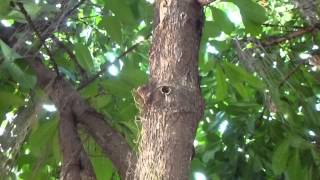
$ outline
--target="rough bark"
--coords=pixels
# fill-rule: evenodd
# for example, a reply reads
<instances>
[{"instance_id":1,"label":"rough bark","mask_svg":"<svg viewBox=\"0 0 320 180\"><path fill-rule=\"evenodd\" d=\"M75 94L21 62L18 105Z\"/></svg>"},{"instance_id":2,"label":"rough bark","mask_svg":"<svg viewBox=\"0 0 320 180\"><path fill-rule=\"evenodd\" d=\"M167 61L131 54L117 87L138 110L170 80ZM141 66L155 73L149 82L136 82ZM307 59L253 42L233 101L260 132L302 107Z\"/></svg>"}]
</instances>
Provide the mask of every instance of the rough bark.
<instances>
[{"instance_id":1,"label":"rough bark","mask_svg":"<svg viewBox=\"0 0 320 180\"><path fill-rule=\"evenodd\" d=\"M79 136L77 132L76 123L71 109L69 104L65 104L65 107L60 107L60 114L59 133L60 145L63 158L63 165L62 169L60 173L60 180L94 180L96 179L94 171L92 165L88 156L83 147Z\"/></svg>"},{"instance_id":2,"label":"rough bark","mask_svg":"<svg viewBox=\"0 0 320 180\"><path fill-rule=\"evenodd\" d=\"M136 160L136 157L127 143L124 137L123 137L112 128L103 117L102 115L98 113L85 102L77 91L73 87L70 83L61 78L57 78L55 73L52 71L48 71L48 69L41 63L41 59L37 58L35 59L28 59L28 62L37 75L38 81L39 86L44 89L46 93L52 100L58 108L59 111L63 110L64 104L68 104L68 106L71 110L74 116L75 120L79 123L83 124L84 127L95 140L102 148L105 153L112 162L117 169L119 174L123 179L126 177L128 168L130 163L135 164Z\"/></svg>"},{"instance_id":3,"label":"rough bark","mask_svg":"<svg viewBox=\"0 0 320 180\"><path fill-rule=\"evenodd\" d=\"M152 46L150 52L150 79L147 85L140 87L136 90L136 98L140 108L142 128L140 146L140 153L135 171L135 179L143 180L147 179L152 180L166 179L170 180L183 179L188 179L188 174L193 148L193 141L198 123L203 113L204 103L200 92L198 74L198 54L202 28L203 24L203 15L202 8L198 2L194 0L157 0L155 12L156 15Z\"/></svg>"}]
</instances>

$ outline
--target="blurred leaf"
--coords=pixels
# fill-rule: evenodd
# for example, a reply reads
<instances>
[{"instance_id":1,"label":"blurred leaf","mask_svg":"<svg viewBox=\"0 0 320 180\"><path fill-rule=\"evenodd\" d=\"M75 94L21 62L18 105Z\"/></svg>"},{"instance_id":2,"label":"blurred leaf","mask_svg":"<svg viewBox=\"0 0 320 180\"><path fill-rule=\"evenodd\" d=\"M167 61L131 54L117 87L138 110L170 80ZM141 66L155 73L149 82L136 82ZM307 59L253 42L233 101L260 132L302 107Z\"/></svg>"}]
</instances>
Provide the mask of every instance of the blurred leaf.
<instances>
[{"instance_id":1,"label":"blurred leaf","mask_svg":"<svg viewBox=\"0 0 320 180\"><path fill-rule=\"evenodd\" d=\"M24 104L24 99L16 94L15 94L12 92L8 92L2 89L0 91L0 109L6 109L10 107L11 106L19 107L20 106Z\"/></svg>"},{"instance_id":2,"label":"blurred leaf","mask_svg":"<svg viewBox=\"0 0 320 180\"><path fill-rule=\"evenodd\" d=\"M220 29L227 34L231 34L232 33L234 29L234 25L233 24L229 19L225 13L225 12L219 9L214 7L210 7L212 14L214 22L218 27L215 28L219 29L218 28Z\"/></svg>"},{"instance_id":3,"label":"blurred leaf","mask_svg":"<svg viewBox=\"0 0 320 180\"><path fill-rule=\"evenodd\" d=\"M3 53L5 57L5 61L3 63L3 67L10 75L14 80L20 84L20 86L26 89L30 89L34 87L36 83L36 79L35 76L28 74L22 70L21 69L18 65L15 64L14 60L21 57L1 40L0 41L0 45Z\"/></svg>"},{"instance_id":4,"label":"blurred leaf","mask_svg":"<svg viewBox=\"0 0 320 180\"><path fill-rule=\"evenodd\" d=\"M261 25L267 20L266 12L264 8L257 3L252 1L253 0L229 0L229 1L234 3L235 4L239 7L242 18L242 20L246 28L246 31L254 35L257 35L261 33L262 29Z\"/></svg>"},{"instance_id":5,"label":"blurred leaf","mask_svg":"<svg viewBox=\"0 0 320 180\"><path fill-rule=\"evenodd\" d=\"M264 88L265 86L263 82L261 80L254 76L249 73L241 67L230 63L224 62L223 65L224 69L225 67L225 72L230 80L231 84L236 83L245 82L249 84L251 86L256 88L260 90ZM237 88L241 89L240 88L240 85L238 83Z\"/></svg>"},{"instance_id":6,"label":"blurred leaf","mask_svg":"<svg viewBox=\"0 0 320 180\"><path fill-rule=\"evenodd\" d=\"M3 16L7 15L11 10L10 5L10 1L12 0L2 0L0 8L0 17Z\"/></svg>"},{"instance_id":7,"label":"blurred leaf","mask_svg":"<svg viewBox=\"0 0 320 180\"><path fill-rule=\"evenodd\" d=\"M45 121L39 124L41 125L33 132L32 133L29 139L30 151L32 154L38 158L42 157L44 154L44 152L49 153L48 151L49 149L52 150L52 149L47 147L50 145L51 146L52 145L52 141L57 131L58 121L57 119L50 119Z\"/></svg>"},{"instance_id":8,"label":"blurred leaf","mask_svg":"<svg viewBox=\"0 0 320 180\"><path fill-rule=\"evenodd\" d=\"M102 180L106 179L105 180L111 179L112 176L114 172L113 167L111 161L107 159L102 156L98 157L91 157L91 161L94 168L94 170L96 174L97 179L100 180L100 179Z\"/></svg>"},{"instance_id":9,"label":"blurred leaf","mask_svg":"<svg viewBox=\"0 0 320 180\"><path fill-rule=\"evenodd\" d=\"M30 75L22 71L19 66L12 62L5 62L4 64L4 68L16 82L18 82L21 87L25 89L32 89L36 84L36 77L32 75Z\"/></svg>"},{"instance_id":10,"label":"blurred leaf","mask_svg":"<svg viewBox=\"0 0 320 180\"><path fill-rule=\"evenodd\" d=\"M273 154L272 161L272 169L276 175L278 175L285 171L287 167L287 164L289 156L289 144L288 140L284 140L277 146Z\"/></svg>"},{"instance_id":11,"label":"blurred leaf","mask_svg":"<svg viewBox=\"0 0 320 180\"><path fill-rule=\"evenodd\" d=\"M128 2L130 1L123 0L125 1L111 0L106 0L105 3L105 8L110 10L114 13L116 17L115 19L118 21L123 23L127 25L131 25L135 23L134 17L132 13L131 9ZM120 31L120 29L117 30Z\"/></svg>"},{"instance_id":12,"label":"blurred leaf","mask_svg":"<svg viewBox=\"0 0 320 180\"><path fill-rule=\"evenodd\" d=\"M220 66L217 66L216 69L215 74L217 82L216 94L217 100L217 101L221 101L222 100L226 97L228 89L227 83L226 82L226 78Z\"/></svg>"},{"instance_id":13,"label":"blurred leaf","mask_svg":"<svg viewBox=\"0 0 320 180\"><path fill-rule=\"evenodd\" d=\"M122 27L117 17L113 16L104 16L102 22L101 21L101 26L103 26L105 30L106 28L107 33L109 33L112 40L114 40L116 43L121 44L122 42L122 34L121 29Z\"/></svg>"},{"instance_id":14,"label":"blurred leaf","mask_svg":"<svg viewBox=\"0 0 320 180\"><path fill-rule=\"evenodd\" d=\"M106 106L110 103L112 102L112 97L109 95L103 95L105 96L100 95L99 97L96 97L91 100L91 101L93 104L93 105L96 109L100 109Z\"/></svg>"},{"instance_id":15,"label":"blurred leaf","mask_svg":"<svg viewBox=\"0 0 320 180\"><path fill-rule=\"evenodd\" d=\"M90 52L88 48L84 45L80 43L78 43L74 45L75 54L80 65L83 68L87 71L89 72L93 72L94 70L94 66L92 57Z\"/></svg>"},{"instance_id":16,"label":"blurred leaf","mask_svg":"<svg viewBox=\"0 0 320 180\"><path fill-rule=\"evenodd\" d=\"M302 180L302 179L306 180L310 179L308 177L308 171L307 169L302 167L301 164L301 162L299 152L300 151L296 150L293 155L294 156L291 156L288 162L288 179L293 180Z\"/></svg>"},{"instance_id":17,"label":"blurred leaf","mask_svg":"<svg viewBox=\"0 0 320 180\"><path fill-rule=\"evenodd\" d=\"M127 62L125 66L123 68L120 74L120 77L121 79L134 87L136 87L143 84L147 82L147 74L140 70L138 65L136 65L132 62Z\"/></svg>"},{"instance_id":18,"label":"blurred leaf","mask_svg":"<svg viewBox=\"0 0 320 180\"><path fill-rule=\"evenodd\" d=\"M20 57L20 55L19 55L14 51L4 42L0 39L0 46L2 50L2 52L6 60L6 61L10 62L14 62L12 61Z\"/></svg>"}]
</instances>

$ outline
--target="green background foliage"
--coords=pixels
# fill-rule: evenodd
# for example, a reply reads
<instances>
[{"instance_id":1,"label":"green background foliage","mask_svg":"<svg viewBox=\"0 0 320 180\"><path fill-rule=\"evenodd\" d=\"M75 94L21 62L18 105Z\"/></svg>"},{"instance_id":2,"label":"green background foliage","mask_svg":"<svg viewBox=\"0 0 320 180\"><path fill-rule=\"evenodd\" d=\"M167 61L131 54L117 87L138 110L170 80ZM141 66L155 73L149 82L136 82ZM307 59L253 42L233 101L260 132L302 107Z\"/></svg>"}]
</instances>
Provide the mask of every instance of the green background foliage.
<instances>
[{"instance_id":1,"label":"green background foliage","mask_svg":"<svg viewBox=\"0 0 320 180\"><path fill-rule=\"evenodd\" d=\"M320 179L320 121L319 71L316 65L309 64L305 57L319 47L319 34L306 33L292 40L266 47L262 45L272 37L283 36L308 26L305 20L290 0L221 0L213 3L204 9L206 17L201 46L199 61L202 93L206 103L205 115L199 125L194 143L196 152L190 173L190 179L280 179L297 180ZM80 90L81 95L99 112L109 119L112 126L125 136L131 146L136 148L139 126L136 121L138 112L131 93L133 89L147 82L148 76L148 51L150 47L150 35L152 31L153 10L151 3L144 0L88 0L74 15L69 17L63 25L63 30L59 30L53 34L75 54L76 62L69 56L65 49L57 47L53 41L46 42L53 52L60 71L76 88L87 78L101 71L101 76ZM19 149L5 149L4 144L10 140L1 138L1 159L7 159L12 168L9 176L13 179L58 179L61 166L61 159L59 150L57 125L58 119L56 110L45 107L51 103L36 85L36 77L26 64L22 57L0 40L0 121L3 138L8 127L14 125L17 121L9 119L14 115L18 118L24 110L28 109L35 114L25 141ZM94 167L98 179L119 179L115 169L109 159L103 155L98 145L83 132L81 136ZM44 1L25 0L25 7L34 22L42 23L53 17L60 9L59 4ZM1 26L11 26L17 23L27 23L23 15L17 9L12 7L9 0L2 0L0 7ZM25 42L30 49L39 42ZM25 32L16 32L16 37L23 37ZM53 66L45 55L48 68ZM42 54L47 53L41 48Z\"/></svg>"}]
</instances>

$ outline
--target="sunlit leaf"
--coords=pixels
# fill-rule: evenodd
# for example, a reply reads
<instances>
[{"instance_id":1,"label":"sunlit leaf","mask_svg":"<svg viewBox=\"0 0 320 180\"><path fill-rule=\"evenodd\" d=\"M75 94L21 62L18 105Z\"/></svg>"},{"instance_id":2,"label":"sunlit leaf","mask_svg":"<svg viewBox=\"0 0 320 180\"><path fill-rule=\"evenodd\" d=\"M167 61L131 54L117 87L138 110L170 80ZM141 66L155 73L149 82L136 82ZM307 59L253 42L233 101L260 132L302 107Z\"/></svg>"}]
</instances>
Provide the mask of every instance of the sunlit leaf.
<instances>
[{"instance_id":1,"label":"sunlit leaf","mask_svg":"<svg viewBox=\"0 0 320 180\"><path fill-rule=\"evenodd\" d=\"M217 66L216 68L216 72L215 74L217 82L216 95L218 101L222 100L226 97L228 88L226 81L226 78L221 68L219 67L221 66Z\"/></svg>"},{"instance_id":2,"label":"sunlit leaf","mask_svg":"<svg viewBox=\"0 0 320 180\"><path fill-rule=\"evenodd\" d=\"M84 67L84 69L89 72L93 72L94 70L94 68L93 59L89 50L88 47L80 43L76 43L74 48L75 50L75 54L79 63L83 69Z\"/></svg>"}]
</instances>

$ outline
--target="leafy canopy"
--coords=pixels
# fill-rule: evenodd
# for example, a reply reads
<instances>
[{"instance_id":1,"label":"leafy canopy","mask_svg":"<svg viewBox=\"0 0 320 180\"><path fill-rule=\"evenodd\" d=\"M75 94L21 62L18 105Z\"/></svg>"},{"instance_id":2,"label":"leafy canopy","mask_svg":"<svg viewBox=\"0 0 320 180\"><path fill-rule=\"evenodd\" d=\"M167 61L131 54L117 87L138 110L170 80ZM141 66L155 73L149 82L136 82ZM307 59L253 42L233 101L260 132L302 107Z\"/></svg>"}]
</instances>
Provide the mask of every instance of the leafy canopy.
<instances>
[{"instance_id":1,"label":"leafy canopy","mask_svg":"<svg viewBox=\"0 0 320 180\"><path fill-rule=\"evenodd\" d=\"M203 33L199 62L202 94L206 102L206 110L198 129L195 141L196 156L193 160L190 178L197 179L298 179L320 179L320 163L319 140L320 126L319 72L317 63L309 64L305 58L311 57L311 52L318 48L319 34L305 33L293 39L268 46L264 46L270 41L270 37L287 36L288 32L298 31L308 26L292 2L285 0L220 0L205 8L206 20ZM113 127L124 135L132 147L136 147L136 141L139 130L135 120L137 113L131 90L146 82L148 75L148 54L153 14L151 1L139 0L92 0L79 7L75 14L69 17L53 35L65 46L60 46L51 38L46 43L52 52L61 73L77 88L81 87L81 95L98 111L110 119ZM57 124L58 119L56 109L36 85L36 77L24 61L24 57L18 54L5 43L0 41L0 153L1 164L9 164L12 168L8 176L20 179L58 179L61 160L58 141ZM115 169L108 158L103 155L98 145L83 132L81 135L91 159L98 179L119 179ZM23 1L28 14L36 24L46 23L61 11L62 5L54 1L32 0ZM10 5L10 0L2 0L0 8L1 25L8 28L28 23L21 12ZM26 126L18 118L29 120L31 130L27 135L25 142L17 149L12 147L17 140L9 131L15 132L19 138L22 134L19 128ZM47 67L54 68L45 50L41 49ZM22 39L29 32L26 29L16 32L15 37ZM25 40L25 45L32 49L38 42ZM95 80L82 86L86 79L94 76L100 74Z\"/></svg>"}]
</instances>

